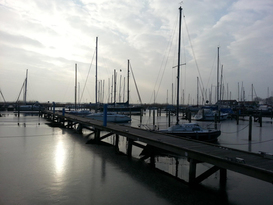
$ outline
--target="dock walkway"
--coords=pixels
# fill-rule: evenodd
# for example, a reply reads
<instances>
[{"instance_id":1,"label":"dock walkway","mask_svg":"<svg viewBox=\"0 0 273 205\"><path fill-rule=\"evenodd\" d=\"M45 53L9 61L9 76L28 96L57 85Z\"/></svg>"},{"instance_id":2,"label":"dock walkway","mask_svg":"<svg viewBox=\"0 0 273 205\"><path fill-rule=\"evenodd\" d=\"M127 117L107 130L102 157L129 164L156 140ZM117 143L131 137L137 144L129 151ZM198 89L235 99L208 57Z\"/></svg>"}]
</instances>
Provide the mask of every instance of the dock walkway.
<instances>
[{"instance_id":1,"label":"dock walkway","mask_svg":"<svg viewBox=\"0 0 273 205\"><path fill-rule=\"evenodd\" d=\"M107 123L107 126L103 126L103 122L69 114L64 115L60 112L53 113L52 111L44 111L42 115L56 122L67 122L71 124L78 125L78 127L91 127L94 129L95 137L98 140L114 134L126 137L129 143L128 144L127 153L130 157L133 145L138 146L138 142L142 142L159 149L181 156L186 156L190 162L189 179L189 184L195 184L199 183L215 172L220 170L220 182L225 183L227 169L236 172L262 180L273 184L273 161L272 156L268 155L265 153L254 153L225 147L199 141L182 138L160 133L118 124L111 123ZM205 162L214 165L214 166L196 178L196 167L199 162ZM105 131L110 133L104 136L100 136L100 131Z\"/></svg>"}]
</instances>

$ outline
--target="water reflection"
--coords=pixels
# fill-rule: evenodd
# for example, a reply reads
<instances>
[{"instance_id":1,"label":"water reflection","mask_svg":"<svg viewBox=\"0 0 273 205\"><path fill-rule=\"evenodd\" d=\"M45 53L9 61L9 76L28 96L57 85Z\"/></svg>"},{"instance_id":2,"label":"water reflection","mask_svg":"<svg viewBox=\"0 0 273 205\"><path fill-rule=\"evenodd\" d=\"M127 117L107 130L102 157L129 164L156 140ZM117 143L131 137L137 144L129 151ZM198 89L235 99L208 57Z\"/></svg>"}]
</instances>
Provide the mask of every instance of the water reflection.
<instances>
[{"instance_id":1,"label":"water reflection","mask_svg":"<svg viewBox=\"0 0 273 205\"><path fill-rule=\"evenodd\" d=\"M55 159L55 170L56 176L57 178L61 178L64 175L65 169L66 153L67 155L65 148L63 138L63 136L58 136L58 140L55 151L54 155Z\"/></svg>"}]
</instances>

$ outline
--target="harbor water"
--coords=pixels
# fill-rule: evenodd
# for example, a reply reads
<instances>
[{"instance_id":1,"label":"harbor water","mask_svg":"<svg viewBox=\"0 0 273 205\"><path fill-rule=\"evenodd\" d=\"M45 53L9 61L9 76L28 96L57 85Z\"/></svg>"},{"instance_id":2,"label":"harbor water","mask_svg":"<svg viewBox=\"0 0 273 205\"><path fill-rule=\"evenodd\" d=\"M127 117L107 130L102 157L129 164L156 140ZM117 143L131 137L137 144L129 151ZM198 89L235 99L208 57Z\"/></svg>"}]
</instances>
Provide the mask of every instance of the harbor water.
<instances>
[{"instance_id":1,"label":"harbor water","mask_svg":"<svg viewBox=\"0 0 273 205\"><path fill-rule=\"evenodd\" d=\"M88 130L84 130L84 134L79 134L74 130L49 126L46 120L36 115L18 116L11 112L2 112L0 119L0 204L90 204L94 205L115 204L123 205L154 204L161 205L180 204L232 204L237 205L254 204L273 205L273 184L227 170L227 183L224 188L219 185L220 174L217 172L204 181L197 187L190 187L184 182L188 180L189 165L187 159L179 156L156 156L156 170L149 165L149 159L144 161L140 160L141 149L134 147L131 160L123 153L126 149L126 138L121 138L119 143L120 153L116 153L113 146L109 145L114 143L114 136L104 139L105 143L100 144L86 143L92 136ZM218 145L257 153L260 151L273 153L273 128L272 119L266 117L261 128L258 122L253 122L252 129L252 141L248 139L249 134L248 117L240 121L238 126L235 120L227 120L216 125L221 129L222 133L218 141ZM164 114L155 118L155 123L160 129L168 126L168 117ZM143 117L142 122L147 127L151 127L154 121L152 116L147 113ZM203 163L199 163L197 173L198 175L213 165ZM140 116L132 116L131 126L138 126L140 122ZM204 127L215 127L214 122L200 122ZM170 121L174 121L176 117L172 117Z\"/></svg>"}]
</instances>

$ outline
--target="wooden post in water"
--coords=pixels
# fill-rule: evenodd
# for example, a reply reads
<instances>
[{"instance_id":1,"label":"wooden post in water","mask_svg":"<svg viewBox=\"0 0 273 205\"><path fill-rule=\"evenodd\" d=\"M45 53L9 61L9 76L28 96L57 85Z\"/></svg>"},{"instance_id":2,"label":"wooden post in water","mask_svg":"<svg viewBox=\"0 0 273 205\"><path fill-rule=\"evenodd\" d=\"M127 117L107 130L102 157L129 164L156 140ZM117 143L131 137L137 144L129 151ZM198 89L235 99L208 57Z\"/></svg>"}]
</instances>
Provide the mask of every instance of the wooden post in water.
<instances>
[{"instance_id":1,"label":"wooden post in water","mask_svg":"<svg viewBox=\"0 0 273 205\"><path fill-rule=\"evenodd\" d=\"M103 111L103 126L107 126L107 104L104 104Z\"/></svg>"},{"instance_id":2,"label":"wooden post in water","mask_svg":"<svg viewBox=\"0 0 273 205\"><path fill-rule=\"evenodd\" d=\"M170 118L171 114L171 111L169 109L168 114L168 127L170 127L170 120L171 116Z\"/></svg>"},{"instance_id":3,"label":"wooden post in water","mask_svg":"<svg viewBox=\"0 0 273 205\"><path fill-rule=\"evenodd\" d=\"M237 110L236 113L236 120L238 126L239 124L239 110Z\"/></svg>"},{"instance_id":4,"label":"wooden post in water","mask_svg":"<svg viewBox=\"0 0 273 205\"><path fill-rule=\"evenodd\" d=\"M63 108L62 111L62 116L65 116L65 108Z\"/></svg>"},{"instance_id":5,"label":"wooden post in water","mask_svg":"<svg viewBox=\"0 0 273 205\"><path fill-rule=\"evenodd\" d=\"M188 116L189 123L191 123L191 111L189 109Z\"/></svg>"},{"instance_id":6,"label":"wooden post in water","mask_svg":"<svg viewBox=\"0 0 273 205\"><path fill-rule=\"evenodd\" d=\"M55 113L55 102L53 102L53 116Z\"/></svg>"},{"instance_id":7,"label":"wooden post in water","mask_svg":"<svg viewBox=\"0 0 273 205\"><path fill-rule=\"evenodd\" d=\"M215 112L214 120L215 124L214 128L215 127L216 130L217 128L217 114Z\"/></svg>"},{"instance_id":8,"label":"wooden post in water","mask_svg":"<svg viewBox=\"0 0 273 205\"><path fill-rule=\"evenodd\" d=\"M251 141L252 139L252 117L250 114L249 119L249 136L248 140Z\"/></svg>"},{"instance_id":9,"label":"wooden post in water","mask_svg":"<svg viewBox=\"0 0 273 205\"><path fill-rule=\"evenodd\" d=\"M153 127L155 130L155 109L153 109Z\"/></svg>"},{"instance_id":10,"label":"wooden post in water","mask_svg":"<svg viewBox=\"0 0 273 205\"><path fill-rule=\"evenodd\" d=\"M141 109L140 112L140 126L142 123L143 113L143 109Z\"/></svg>"},{"instance_id":11,"label":"wooden post in water","mask_svg":"<svg viewBox=\"0 0 273 205\"><path fill-rule=\"evenodd\" d=\"M18 117L20 117L20 106L18 102L17 106L18 112Z\"/></svg>"},{"instance_id":12,"label":"wooden post in water","mask_svg":"<svg viewBox=\"0 0 273 205\"><path fill-rule=\"evenodd\" d=\"M262 112L260 112L259 119L260 127L262 127Z\"/></svg>"}]
</instances>

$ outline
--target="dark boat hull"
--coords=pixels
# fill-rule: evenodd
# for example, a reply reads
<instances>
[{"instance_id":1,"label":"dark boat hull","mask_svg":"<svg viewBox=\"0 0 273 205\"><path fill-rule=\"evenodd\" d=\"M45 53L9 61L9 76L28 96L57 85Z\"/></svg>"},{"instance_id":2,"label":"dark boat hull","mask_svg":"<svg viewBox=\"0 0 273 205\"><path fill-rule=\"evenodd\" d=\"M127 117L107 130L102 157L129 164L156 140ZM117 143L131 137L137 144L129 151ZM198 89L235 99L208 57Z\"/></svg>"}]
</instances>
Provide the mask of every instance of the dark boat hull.
<instances>
[{"instance_id":1,"label":"dark boat hull","mask_svg":"<svg viewBox=\"0 0 273 205\"><path fill-rule=\"evenodd\" d=\"M216 131L212 131L208 133L201 133L195 132L189 133L183 132L185 133L167 133L173 135L180 137L183 137L196 140L204 141L209 142L213 142L217 141L217 140L221 133L222 132L218 130Z\"/></svg>"}]
</instances>

